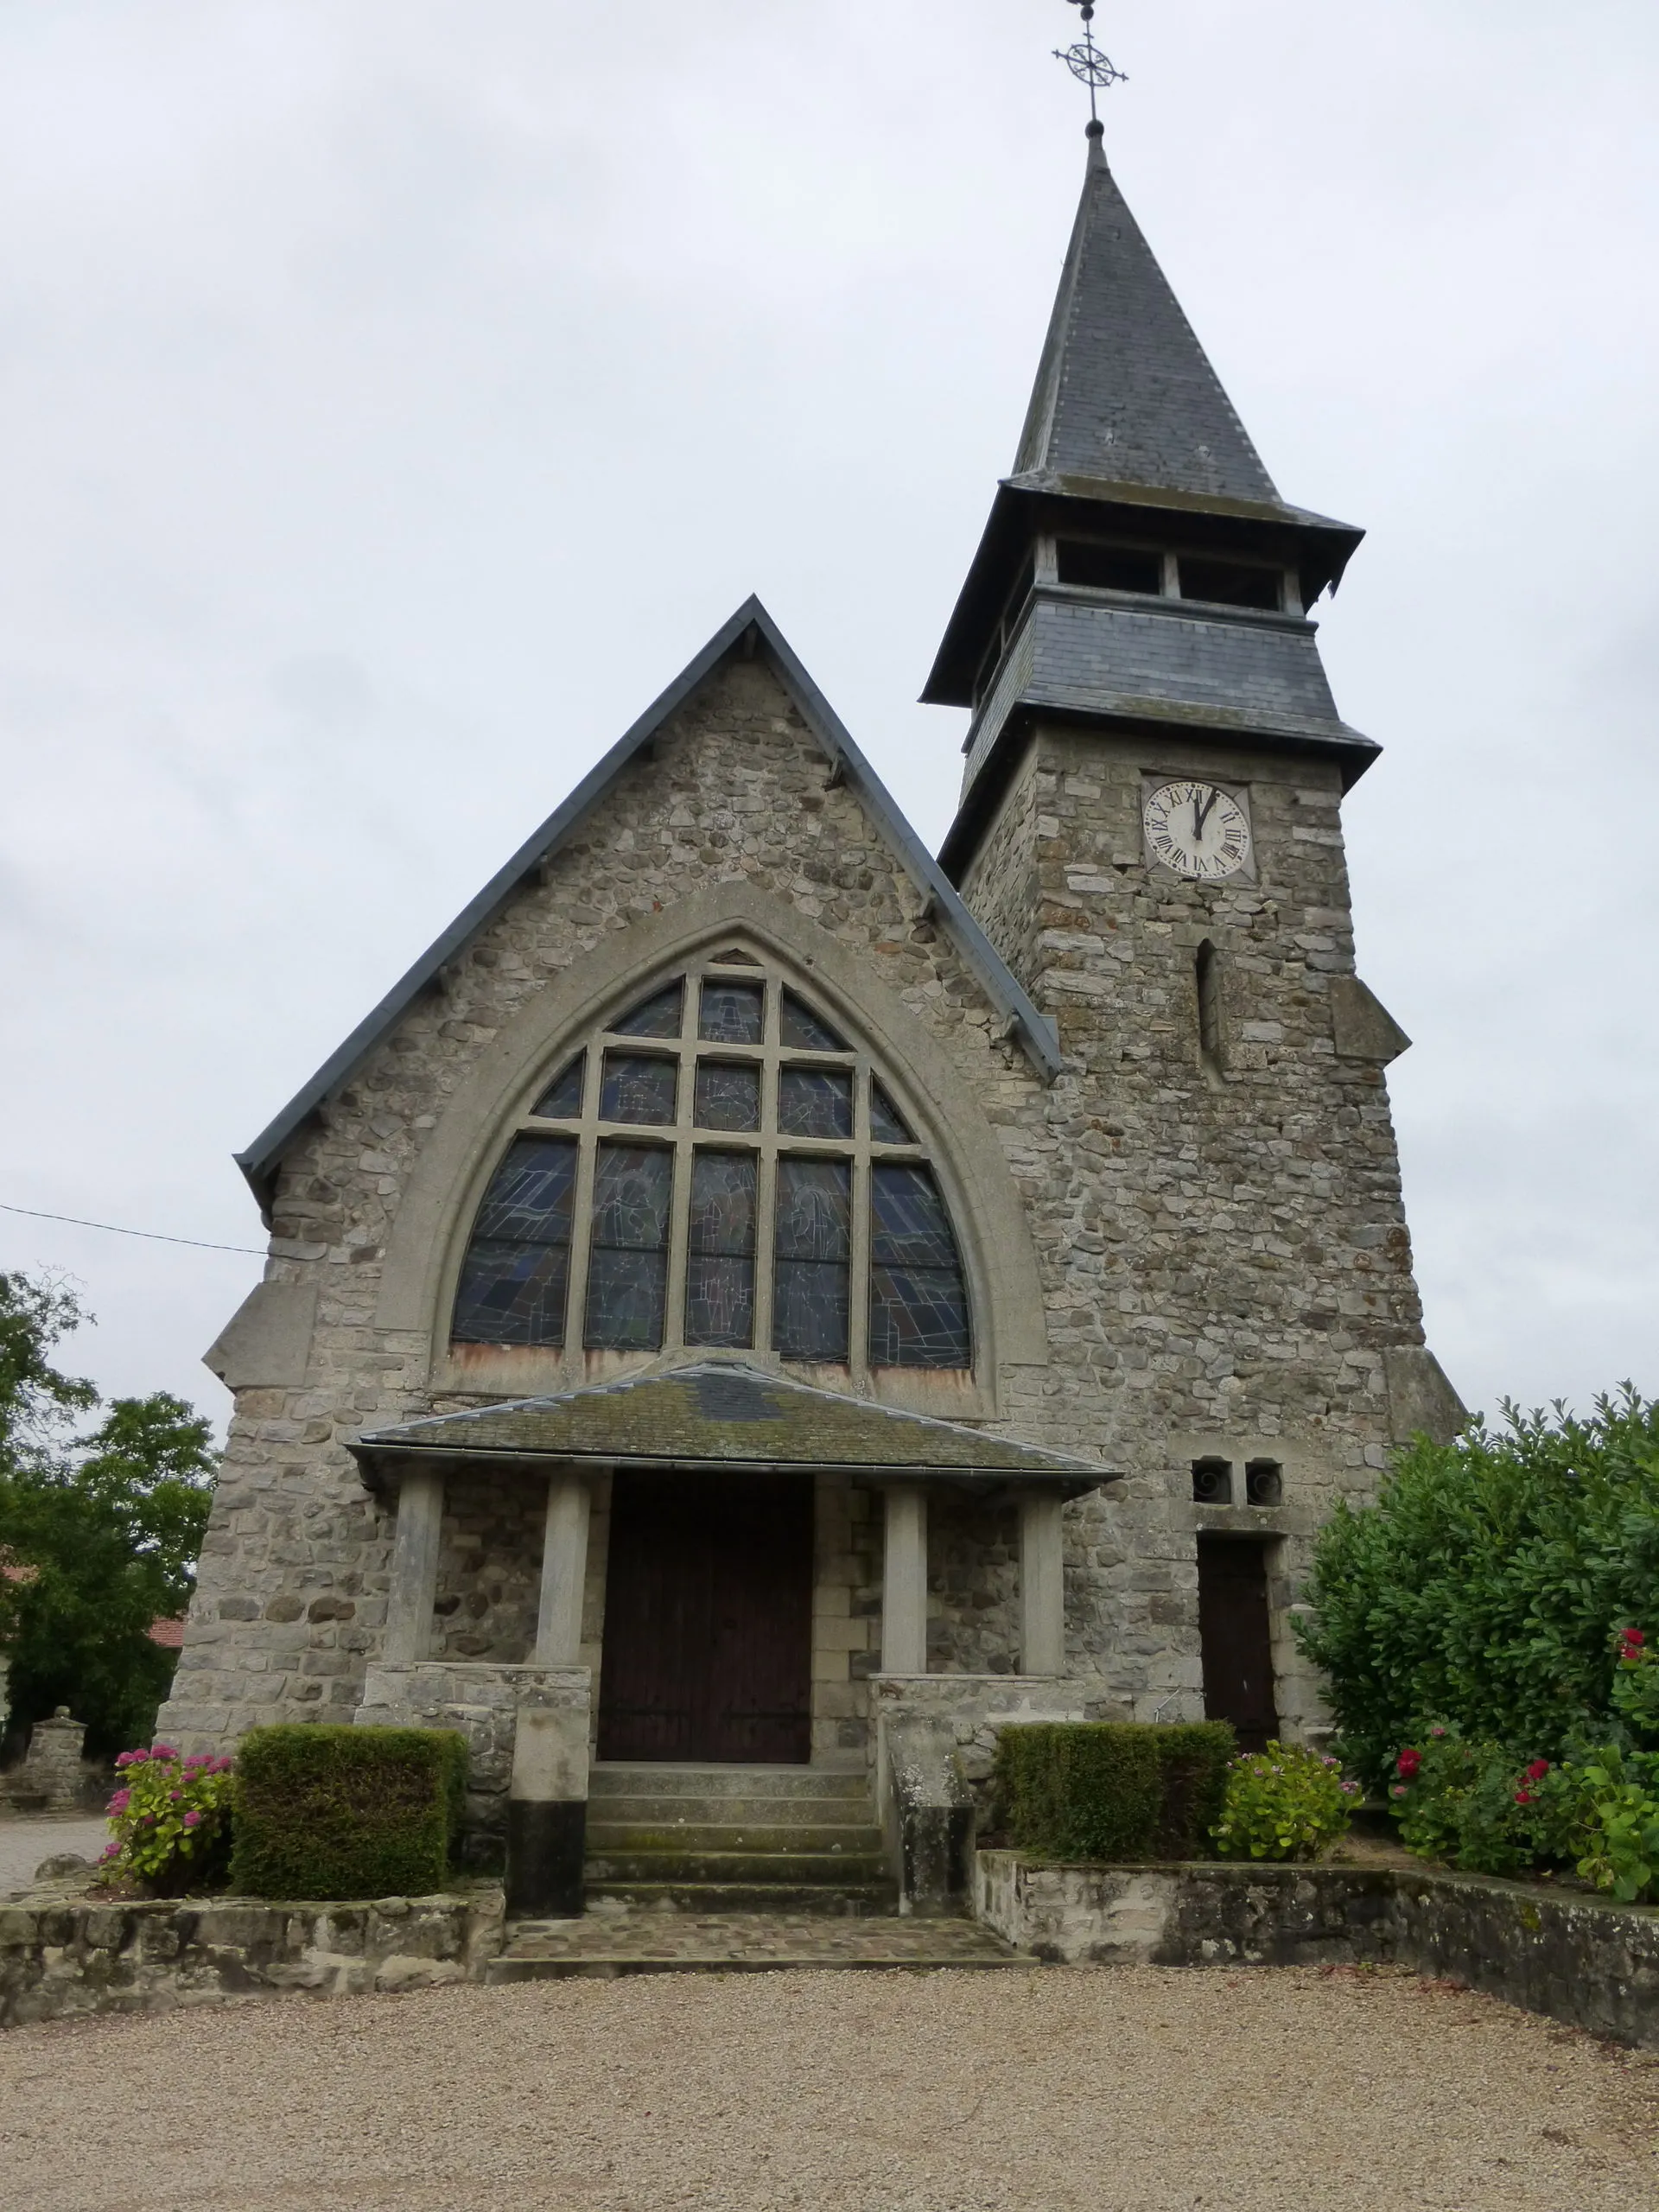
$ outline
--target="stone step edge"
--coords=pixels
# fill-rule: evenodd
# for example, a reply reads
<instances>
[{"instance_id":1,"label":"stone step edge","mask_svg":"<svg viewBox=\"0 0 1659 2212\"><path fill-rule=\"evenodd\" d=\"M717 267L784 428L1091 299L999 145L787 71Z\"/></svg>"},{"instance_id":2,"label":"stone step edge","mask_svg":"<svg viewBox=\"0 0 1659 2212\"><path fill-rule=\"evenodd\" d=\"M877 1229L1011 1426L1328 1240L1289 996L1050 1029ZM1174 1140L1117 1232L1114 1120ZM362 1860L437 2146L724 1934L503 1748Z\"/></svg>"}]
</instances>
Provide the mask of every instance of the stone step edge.
<instances>
[{"instance_id":1,"label":"stone step edge","mask_svg":"<svg viewBox=\"0 0 1659 2212\"><path fill-rule=\"evenodd\" d=\"M758 1825L784 1828L827 1827L879 1830L880 1824L868 1800L815 1800L781 1798L701 1800L686 1797L615 1796L587 1799L589 1824L725 1827Z\"/></svg>"},{"instance_id":2,"label":"stone step edge","mask_svg":"<svg viewBox=\"0 0 1659 2212\"><path fill-rule=\"evenodd\" d=\"M595 1764L589 1769L589 1795L620 1794L783 1796L834 1798L869 1797L873 1784L868 1774L804 1769L768 1770L758 1768L700 1770L650 1766L607 1767Z\"/></svg>"},{"instance_id":3,"label":"stone step edge","mask_svg":"<svg viewBox=\"0 0 1659 2212\"><path fill-rule=\"evenodd\" d=\"M620 1954L516 1958L503 1954L489 1963L483 1975L486 1986L544 1980L587 1978L610 1979L644 1974L861 1971L910 1972L1041 1970L1046 1962L1030 1955L972 1956L895 1955L875 1957L837 1957L816 1954L767 1958L640 1956Z\"/></svg>"},{"instance_id":4,"label":"stone step edge","mask_svg":"<svg viewBox=\"0 0 1659 2212\"><path fill-rule=\"evenodd\" d=\"M661 1883L697 1885L722 1884L777 1885L793 1887L865 1886L890 1879L885 1860L875 1854L784 1854L764 1853L613 1853L589 1854L584 1870L587 1886L607 1883Z\"/></svg>"},{"instance_id":5,"label":"stone step edge","mask_svg":"<svg viewBox=\"0 0 1659 2212\"><path fill-rule=\"evenodd\" d=\"M677 1829L651 1823L590 1822L586 1826L586 1848L588 1857L649 1853L678 1856L728 1853L819 1859L838 1855L852 1859L882 1858L885 1850L880 1831L867 1827L819 1827L795 1828L768 1824L688 1824Z\"/></svg>"},{"instance_id":6,"label":"stone step edge","mask_svg":"<svg viewBox=\"0 0 1659 2212\"><path fill-rule=\"evenodd\" d=\"M895 1916L898 1885L890 1880L867 1883L810 1884L746 1882L632 1881L620 1880L588 1881L587 1891L590 1910L596 1899L610 1898L643 1910L671 1909L690 1916L735 1911L856 1918Z\"/></svg>"}]
</instances>

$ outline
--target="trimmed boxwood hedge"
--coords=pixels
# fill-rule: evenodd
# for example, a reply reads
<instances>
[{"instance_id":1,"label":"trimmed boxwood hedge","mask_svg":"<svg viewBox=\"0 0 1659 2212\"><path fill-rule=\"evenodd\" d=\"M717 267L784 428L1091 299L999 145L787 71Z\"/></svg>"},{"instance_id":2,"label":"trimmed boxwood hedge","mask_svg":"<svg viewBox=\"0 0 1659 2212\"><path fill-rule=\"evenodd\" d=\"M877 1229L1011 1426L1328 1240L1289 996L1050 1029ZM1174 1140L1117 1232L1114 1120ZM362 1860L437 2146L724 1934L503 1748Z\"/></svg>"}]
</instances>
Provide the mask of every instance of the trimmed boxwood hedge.
<instances>
[{"instance_id":1,"label":"trimmed boxwood hedge","mask_svg":"<svg viewBox=\"0 0 1659 2212\"><path fill-rule=\"evenodd\" d=\"M1000 1731L995 1770L998 1822L1015 1847L1059 1859L1137 1862L1213 1858L1210 1830L1220 1816L1227 1766L1236 1750L1235 1732L1227 1722L1190 1724L1015 1724Z\"/></svg>"},{"instance_id":2,"label":"trimmed boxwood hedge","mask_svg":"<svg viewBox=\"0 0 1659 2212\"><path fill-rule=\"evenodd\" d=\"M323 1900L430 1894L443 1889L462 1817L468 1762L468 1740L455 1731L296 1725L253 1729L238 1744L231 1883L236 1892L270 1898Z\"/></svg>"}]
</instances>

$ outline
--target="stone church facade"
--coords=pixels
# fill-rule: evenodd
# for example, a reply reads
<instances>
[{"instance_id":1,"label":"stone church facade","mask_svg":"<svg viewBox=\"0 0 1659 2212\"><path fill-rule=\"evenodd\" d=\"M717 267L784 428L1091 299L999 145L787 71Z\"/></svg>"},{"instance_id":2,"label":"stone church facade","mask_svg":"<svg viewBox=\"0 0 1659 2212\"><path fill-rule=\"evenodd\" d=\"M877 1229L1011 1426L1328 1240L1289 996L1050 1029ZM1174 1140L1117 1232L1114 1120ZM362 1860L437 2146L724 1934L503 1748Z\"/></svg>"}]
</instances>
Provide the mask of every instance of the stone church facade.
<instances>
[{"instance_id":1,"label":"stone church facade","mask_svg":"<svg viewBox=\"0 0 1659 2212\"><path fill-rule=\"evenodd\" d=\"M924 696L972 709L961 807L938 860L928 855L759 602L739 611L241 1160L271 1230L266 1276L207 1357L237 1399L165 1735L221 1748L251 1725L295 1720L458 1724L473 1736L478 1855L508 1846L521 1910L579 1897L587 1805L608 1770L777 1767L866 1778L907 1894L928 1891L906 1840L963 1811L998 1721L1020 1715L1232 1717L1246 1738L1319 1731L1320 1700L1292 1632L1312 1536L1336 1499L1369 1497L1398 1442L1455 1427L1462 1410L1424 1344L1383 1071L1407 1041L1356 976L1340 804L1377 749L1339 720L1306 609L1339 579L1360 533L1280 499L1122 199L1096 135L1029 417Z\"/></svg>"}]
</instances>

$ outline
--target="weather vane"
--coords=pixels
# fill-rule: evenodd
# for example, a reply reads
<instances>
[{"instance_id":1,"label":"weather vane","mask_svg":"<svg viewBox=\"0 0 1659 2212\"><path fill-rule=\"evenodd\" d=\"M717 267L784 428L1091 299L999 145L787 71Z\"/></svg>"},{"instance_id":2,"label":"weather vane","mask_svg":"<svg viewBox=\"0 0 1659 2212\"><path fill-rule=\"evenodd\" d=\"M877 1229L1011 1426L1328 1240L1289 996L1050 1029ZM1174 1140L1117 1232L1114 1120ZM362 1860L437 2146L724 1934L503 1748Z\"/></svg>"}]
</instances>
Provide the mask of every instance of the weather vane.
<instances>
[{"instance_id":1,"label":"weather vane","mask_svg":"<svg viewBox=\"0 0 1659 2212\"><path fill-rule=\"evenodd\" d=\"M1063 60L1073 75L1090 88L1091 126L1098 129L1097 94L1116 83L1128 81L1127 73L1118 70L1096 44L1092 34L1092 22L1096 12L1092 0L1070 0L1070 4L1079 6L1084 30L1084 39L1065 49L1054 49L1054 58Z\"/></svg>"}]
</instances>

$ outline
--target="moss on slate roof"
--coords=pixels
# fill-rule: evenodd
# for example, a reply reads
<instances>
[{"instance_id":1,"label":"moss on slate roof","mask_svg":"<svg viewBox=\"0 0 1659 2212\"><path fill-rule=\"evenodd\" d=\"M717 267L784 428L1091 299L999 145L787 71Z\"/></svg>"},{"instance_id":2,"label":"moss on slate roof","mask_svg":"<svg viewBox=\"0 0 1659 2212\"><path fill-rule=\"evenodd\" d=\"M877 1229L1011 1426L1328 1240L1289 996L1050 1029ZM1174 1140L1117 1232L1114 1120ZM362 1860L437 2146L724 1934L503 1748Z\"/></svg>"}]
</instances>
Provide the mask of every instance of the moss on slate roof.
<instances>
[{"instance_id":1,"label":"moss on slate roof","mask_svg":"<svg viewBox=\"0 0 1659 2212\"><path fill-rule=\"evenodd\" d=\"M1082 1490L1112 1478L1109 1471L1081 1459L937 1419L893 1410L734 1364L707 1363L645 1378L429 1418L365 1433L352 1448L369 1471L408 1455L493 1455L778 1466L905 1469L995 1477L1067 1476Z\"/></svg>"}]
</instances>

